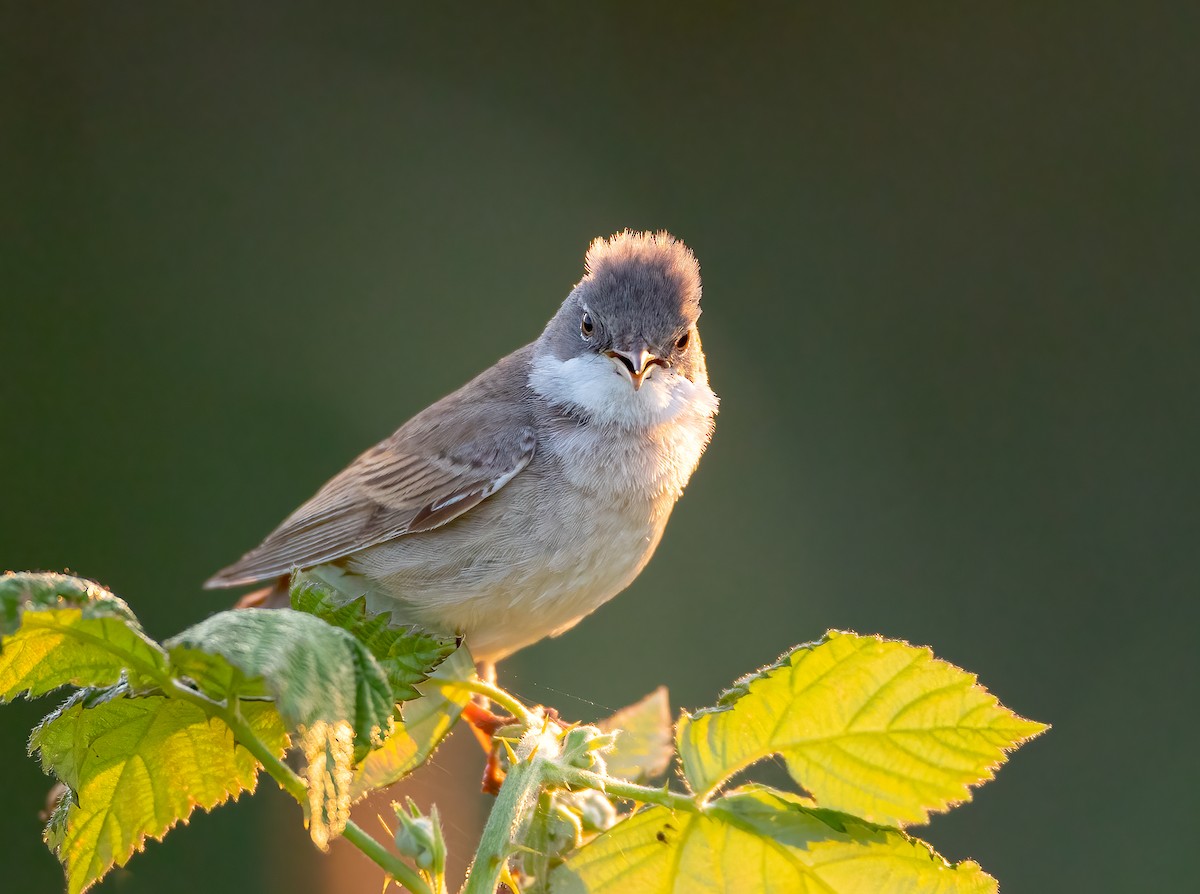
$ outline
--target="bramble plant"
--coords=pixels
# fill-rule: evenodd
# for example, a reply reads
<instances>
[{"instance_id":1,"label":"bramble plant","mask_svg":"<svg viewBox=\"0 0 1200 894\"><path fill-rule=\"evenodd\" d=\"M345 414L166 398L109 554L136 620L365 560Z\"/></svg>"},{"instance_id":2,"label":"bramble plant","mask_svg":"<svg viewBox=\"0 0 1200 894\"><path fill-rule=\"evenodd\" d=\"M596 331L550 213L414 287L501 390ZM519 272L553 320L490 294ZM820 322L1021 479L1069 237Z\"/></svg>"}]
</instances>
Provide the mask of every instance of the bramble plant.
<instances>
[{"instance_id":1,"label":"bramble plant","mask_svg":"<svg viewBox=\"0 0 1200 894\"><path fill-rule=\"evenodd\" d=\"M125 603L96 583L64 575L23 573L0 576L0 700L38 696L68 685L77 690L32 732L29 748L65 789L43 835L65 869L69 894L82 892L200 807L208 810L253 788L262 769L300 803L313 841L320 849L342 836L385 870L392 881L416 894L446 893L446 851L436 806L398 805L392 841L378 841L349 818L352 803L401 779L427 759L476 695L513 715L493 736L493 757L505 774L462 891L493 892L501 882L524 894L655 894L674 891L995 892L998 884L971 860L952 865L902 829L971 798L971 788L989 780L1011 750L1048 727L1012 714L967 673L905 643L834 631L738 681L710 708L682 714L672 733L665 689L595 725L570 724L476 676L465 644L410 628L391 628L386 615L371 616L346 579L299 572L292 582L293 612L251 609L221 612L161 644L148 638ZM808 797L752 783L728 788L732 776L775 754ZM675 756L681 777L675 786L647 784L665 773ZM300 774L283 760L293 746L304 755Z\"/></svg>"}]
</instances>

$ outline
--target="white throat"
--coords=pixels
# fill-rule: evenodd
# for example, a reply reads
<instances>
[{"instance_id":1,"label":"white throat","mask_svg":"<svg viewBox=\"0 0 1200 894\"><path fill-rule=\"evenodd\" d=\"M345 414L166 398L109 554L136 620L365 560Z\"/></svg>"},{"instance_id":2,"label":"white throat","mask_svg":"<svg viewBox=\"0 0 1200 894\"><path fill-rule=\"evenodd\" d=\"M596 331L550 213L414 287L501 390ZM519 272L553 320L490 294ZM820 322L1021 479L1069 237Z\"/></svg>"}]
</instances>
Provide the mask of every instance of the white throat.
<instances>
[{"instance_id":1,"label":"white throat","mask_svg":"<svg viewBox=\"0 0 1200 894\"><path fill-rule=\"evenodd\" d=\"M529 382L531 388L552 404L567 407L596 421L630 429L651 428L687 415L710 419L717 411L718 399L704 379L694 382L670 369L657 367L649 371L640 389L635 389L629 379L609 358L590 351L564 361L547 352L538 353L532 361Z\"/></svg>"}]
</instances>

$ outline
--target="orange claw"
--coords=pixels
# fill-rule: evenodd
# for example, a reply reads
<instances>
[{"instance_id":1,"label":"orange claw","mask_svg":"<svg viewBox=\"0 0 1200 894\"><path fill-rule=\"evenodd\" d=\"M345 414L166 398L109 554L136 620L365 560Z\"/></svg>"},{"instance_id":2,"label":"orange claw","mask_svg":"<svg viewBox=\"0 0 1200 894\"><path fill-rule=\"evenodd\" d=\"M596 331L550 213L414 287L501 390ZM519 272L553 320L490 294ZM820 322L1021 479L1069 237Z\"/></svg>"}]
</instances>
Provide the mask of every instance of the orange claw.
<instances>
[{"instance_id":1,"label":"orange claw","mask_svg":"<svg viewBox=\"0 0 1200 894\"><path fill-rule=\"evenodd\" d=\"M463 714L477 740L488 756L481 787L484 793L496 795L505 776L500 766L499 759L493 738L495 734L500 728L510 725L514 722L514 718L501 716L494 713L472 701L464 705Z\"/></svg>"},{"instance_id":2,"label":"orange claw","mask_svg":"<svg viewBox=\"0 0 1200 894\"><path fill-rule=\"evenodd\" d=\"M468 701L463 710L463 716L476 732L486 737L485 749L490 750L491 738L498 729L515 722L514 718L497 715L473 701Z\"/></svg>"}]
</instances>

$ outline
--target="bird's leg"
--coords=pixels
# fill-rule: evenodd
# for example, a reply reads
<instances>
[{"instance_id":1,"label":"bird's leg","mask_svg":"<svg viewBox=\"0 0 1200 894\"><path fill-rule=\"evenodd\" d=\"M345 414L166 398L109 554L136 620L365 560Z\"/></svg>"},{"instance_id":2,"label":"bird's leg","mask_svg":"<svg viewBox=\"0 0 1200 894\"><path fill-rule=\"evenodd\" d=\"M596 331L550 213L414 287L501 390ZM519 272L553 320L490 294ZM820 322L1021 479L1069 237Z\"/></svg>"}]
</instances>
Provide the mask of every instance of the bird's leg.
<instances>
[{"instance_id":1,"label":"bird's leg","mask_svg":"<svg viewBox=\"0 0 1200 894\"><path fill-rule=\"evenodd\" d=\"M476 738L488 756L481 787L483 792L493 795L497 794L504 777L494 740L495 733L501 728L515 723L515 718L499 715L490 710L490 699L478 694L464 706L463 714ZM477 676L486 683L494 686L496 682L495 662L480 662L477 666Z\"/></svg>"},{"instance_id":2,"label":"bird's leg","mask_svg":"<svg viewBox=\"0 0 1200 894\"><path fill-rule=\"evenodd\" d=\"M471 700L464 706L462 714L470 726L485 750L490 750L492 738L499 729L515 722L515 718L499 715Z\"/></svg>"}]
</instances>

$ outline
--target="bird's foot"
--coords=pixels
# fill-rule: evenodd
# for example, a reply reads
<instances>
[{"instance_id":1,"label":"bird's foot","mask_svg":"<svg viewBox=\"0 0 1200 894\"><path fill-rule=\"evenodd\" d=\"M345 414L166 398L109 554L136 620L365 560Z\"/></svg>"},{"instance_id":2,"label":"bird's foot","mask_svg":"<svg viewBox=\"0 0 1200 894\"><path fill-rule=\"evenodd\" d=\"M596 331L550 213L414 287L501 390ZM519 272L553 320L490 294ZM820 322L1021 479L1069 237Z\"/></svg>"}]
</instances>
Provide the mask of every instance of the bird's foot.
<instances>
[{"instance_id":1,"label":"bird's foot","mask_svg":"<svg viewBox=\"0 0 1200 894\"><path fill-rule=\"evenodd\" d=\"M516 723L516 718L509 716L499 715L473 701L468 701L463 710L463 716L471 726L485 749L490 751L492 738L499 729Z\"/></svg>"},{"instance_id":2,"label":"bird's foot","mask_svg":"<svg viewBox=\"0 0 1200 894\"><path fill-rule=\"evenodd\" d=\"M464 708L463 714L477 740L488 756L480 789L485 793L496 795L505 777L505 773L500 761L498 744L494 738L499 729L516 724L516 718L496 714L471 700Z\"/></svg>"},{"instance_id":3,"label":"bird's foot","mask_svg":"<svg viewBox=\"0 0 1200 894\"><path fill-rule=\"evenodd\" d=\"M495 714L472 700L464 706L463 715L480 745L488 756L480 789L486 794L497 795L506 775L501 755L503 750L510 755L509 743L515 744L515 739L523 733L515 717ZM546 722L559 722L558 714L554 709L546 707L543 711ZM497 738L497 733L507 728L515 737L501 741Z\"/></svg>"}]
</instances>

